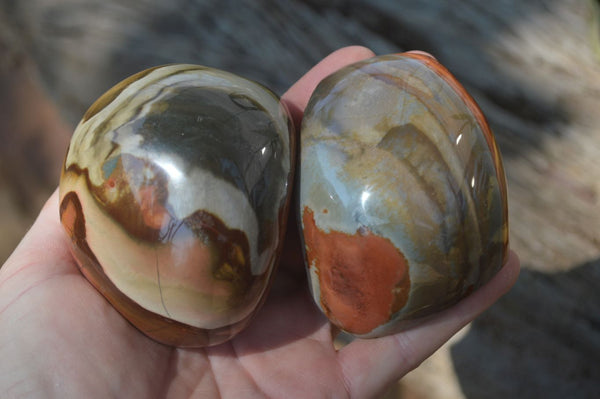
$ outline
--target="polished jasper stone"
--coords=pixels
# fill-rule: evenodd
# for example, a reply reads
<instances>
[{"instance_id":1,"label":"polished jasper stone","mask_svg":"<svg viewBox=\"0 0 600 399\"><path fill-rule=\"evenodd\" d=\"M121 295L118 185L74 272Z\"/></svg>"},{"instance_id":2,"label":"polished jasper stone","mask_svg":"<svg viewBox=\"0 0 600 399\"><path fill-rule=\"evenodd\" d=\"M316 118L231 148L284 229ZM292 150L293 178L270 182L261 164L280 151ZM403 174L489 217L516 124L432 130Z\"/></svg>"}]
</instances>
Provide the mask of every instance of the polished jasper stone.
<instances>
[{"instance_id":1,"label":"polished jasper stone","mask_svg":"<svg viewBox=\"0 0 600 399\"><path fill-rule=\"evenodd\" d=\"M492 134L481 112L473 100L447 70L432 58L419 54L409 53L376 57L347 67L330 76L319 84L306 109L301 132L301 146L299 211L304 241L305 256L313 297L326 316L343 330L362 337L374 337L391 333L410 326L423 317L448 307L491 279L506 260L508 243L507 205L505 180L501 159Z\"/></svg>"},{"instance_id":2,"label":"polished jasper stone","mask_svg":"<svg viewBox=\"0 0 600 399\"><path fill-rule=\"evenodd\" d=\"M60 185L60 218L72 241L74 253L82 272L116 309L145 334L163 343L182 346L201 346L217 344L231 338L246 325L265 297L283 240L291 181L294 149L294 138L288 113L271 91L253 82L225 72L193 65L170 65L144 71L120 83L101 97L87 112L74 133L65 162Z\"/></svg>"}]
</instances>

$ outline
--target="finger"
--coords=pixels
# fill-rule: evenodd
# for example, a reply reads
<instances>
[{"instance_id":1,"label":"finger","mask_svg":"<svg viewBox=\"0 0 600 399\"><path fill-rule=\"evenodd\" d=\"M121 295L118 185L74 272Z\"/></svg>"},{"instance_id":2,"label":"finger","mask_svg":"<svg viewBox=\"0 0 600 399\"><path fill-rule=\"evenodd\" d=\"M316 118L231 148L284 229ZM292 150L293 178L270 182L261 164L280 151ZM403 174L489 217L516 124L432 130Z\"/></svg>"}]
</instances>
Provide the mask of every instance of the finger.
<instances>
[{"instance_id":1,"label":"finger","mask_svg":"<svg viewBox=\"0 0 600 399\"><path fill-rule=\"evenodd\" d=\"M307 104L312 93L320 81L327 76L343 67L358 61L368 58L373 57L374 53L369 49L361 46L350 46L338 50L332 53L321 61L296 82L282 97L282 101L287 105L292 115L296 128L299 128L303 112Z\"/></svg>"},{"instance_id":2,"label":"finger","mask_svg":"<svg viewBox=\"0 0 600 399\"><path fill-rule=\"evenodd\" d=\"M4 282L8 277L26 268L34 268L43 264L51 265L53 269L46 269L48 273L65 272L76 272L76 267L69 250L69 241L63 229L59 219L58 190L55 190L45 204L33 225L0 270L0 282Z\"/></svg>"},{"instance_id":3,"label":"finger","mask_svg":"<svg viewBox=\"0 0 600 399\"><path fill-rule=\"evenodd\" d=\"M372 340L356 340L338 352L338 357L351 397L371 397L377 394L416 367L463 327L489 307L510 289L515 283L519 273L519 261L515 253L511 252L508 261L493 279L478 290L452 307L432 317L415 327L397 334Z\"/></svg>"}]
</instances>

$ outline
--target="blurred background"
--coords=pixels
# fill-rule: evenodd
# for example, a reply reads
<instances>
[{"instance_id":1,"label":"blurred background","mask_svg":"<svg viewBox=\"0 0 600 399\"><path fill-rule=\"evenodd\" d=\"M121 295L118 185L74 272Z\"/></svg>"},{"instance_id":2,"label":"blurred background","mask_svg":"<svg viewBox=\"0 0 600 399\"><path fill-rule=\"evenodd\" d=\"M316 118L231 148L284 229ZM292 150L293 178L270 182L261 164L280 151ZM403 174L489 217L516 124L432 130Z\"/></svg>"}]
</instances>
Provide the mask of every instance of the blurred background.
<instances>
[{"instance_id":1,"label":"blurred background","mask_svg":"<svg viewBox=\"0 0 600 399\"><path fill-rule=\"evenodd\" d=\"M380 1L263 0L257 1L209 0L141 1L105 0L0 0L0 261L4 262L31 224L46 198L57 185L60 167L73 128L93 100L124 77L153 65L176 62L191 62L224 69L260 81L280 94L324 56L341 46L363 44L380 54L419 49L431 52L463 82L487 115L503 154L509 185L511 245L519 254L524 268L515 289L385 394L385 398L600 398L600 71L599 6L597 0L454 0Z\"/></svg>"}]
</instances>

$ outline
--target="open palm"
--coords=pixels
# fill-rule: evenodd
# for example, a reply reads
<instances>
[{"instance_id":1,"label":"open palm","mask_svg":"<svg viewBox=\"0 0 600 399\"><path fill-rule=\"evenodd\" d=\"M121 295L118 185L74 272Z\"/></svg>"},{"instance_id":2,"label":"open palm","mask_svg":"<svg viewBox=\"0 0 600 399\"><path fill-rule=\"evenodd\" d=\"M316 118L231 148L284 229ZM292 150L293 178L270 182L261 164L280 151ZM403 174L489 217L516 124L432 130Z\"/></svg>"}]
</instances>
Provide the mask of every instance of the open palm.
<instances>
[{"instance_id":1,"label":"open palm","mask_svg":"<svg viewBox=\"0 0 600 399\"><path fill-rule=\"evenodd\" d=\"M512 253L507 264L492 281L455 306L427 320L410 330L392 336L371 340L357 340L339 350L334 349L332 327L319 312L309 295L294 226L290 226L285 249L274 285L264 306L247 328L231 341L214 347L199 349L173 348L154 342L130 325L81 275L68 249L69 241L58 220L58 199L56 191L49 200L32 228L0 271L0 391L11 397L120 397L135 398L184 397L287 398L352 397L361 398L374 397L425 359L463 326L492 304L514 284L519 268L517 257ZM283 97L298 125L311 92L322 78L345 65L373 55L368 49L350 46L331 54L299 80Z\"/></svg>"}]
</instances>

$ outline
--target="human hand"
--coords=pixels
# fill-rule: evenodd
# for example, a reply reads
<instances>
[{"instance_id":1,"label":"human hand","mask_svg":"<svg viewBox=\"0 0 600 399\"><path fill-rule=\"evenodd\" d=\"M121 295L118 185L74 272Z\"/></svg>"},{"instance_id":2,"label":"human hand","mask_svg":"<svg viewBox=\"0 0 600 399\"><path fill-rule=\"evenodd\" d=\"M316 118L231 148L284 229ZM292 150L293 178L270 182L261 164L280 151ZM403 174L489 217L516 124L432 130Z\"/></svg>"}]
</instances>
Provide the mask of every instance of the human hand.
<instances>
[{"instance_id":1,"label":"human hand","mask_svg":"<svg viewBox=\"0 0 600 399\"><path fill-rule=\"evenodd\" d=\"M308 292L296 228L291 220L285 248L273 287L265 304L247 328L229 342L213 347L198 349L184 349L165 346L146 337L120 316L80 273L69 251L69 241L58 218L58 196L55 191L44 207L34 225L0 271L0 392L9 397L112 397L141 398L164 397L264 397L287 398L345 397L362 398L374 397L422 362L462 327L490 306L515 283L519 269L518 259L512 252L507 263L490 282L454 306L432 317L415 327L392 336L369 340L356 340L338 351L334 348L332 327L313 303ZM282 98L290 108L297 128L312 91L322 78L341 67L373 55L371 51L361 47L348 47L331 54L299 80Z\"/></svg>"}]
</instances>

